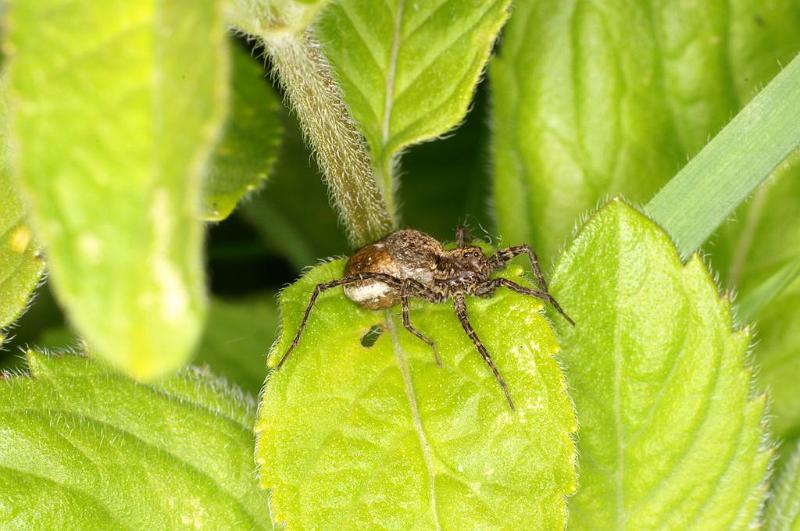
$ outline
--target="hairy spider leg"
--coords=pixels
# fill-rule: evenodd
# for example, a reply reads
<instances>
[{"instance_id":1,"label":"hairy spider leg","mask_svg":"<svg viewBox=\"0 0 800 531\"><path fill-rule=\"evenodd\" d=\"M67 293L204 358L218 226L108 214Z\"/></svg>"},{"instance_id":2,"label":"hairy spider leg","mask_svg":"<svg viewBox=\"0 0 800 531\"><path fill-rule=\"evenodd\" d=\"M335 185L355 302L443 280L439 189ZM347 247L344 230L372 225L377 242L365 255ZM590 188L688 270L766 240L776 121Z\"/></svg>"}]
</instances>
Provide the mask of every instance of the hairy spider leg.
<instances>
[{"instance_id":1,"label":"hairy spider leg","mask_svg":"<svg viewBox=\"0 0 800 531\"><path fill-rule=\"evenodd\" d=\"M430 293L426 293L420 292L420 288L425 286L414 286L414 281L407 279L403 281L401 289L401 301L403 326L411 333L430 346L433 351L435 361L438 366L442 368L442 362L436 346L433 340L424 335L411 325L409 314L409 299L410 291L412 287L416 289L414 296L437 302Z\"/></svg>"},{"instance_id":2,"label":"hairy spider leg","mask_svg":"<svg viewBox=\"0 0 800 531\"><path fill-rule=\"evenodd\" d=\"M502 270L509 261L515 257L523 254L527 254L531 264L537 282L544 292L548 292L547 283L541 271L536 254L527 244L513 246L499 250L490 258L490 262L494 271Z\"/></svg>"},{"instance_id":3,"label":"hairy spider leg","mask_svg":"<svg viewBox=\"0 0 800 531\"><path fill-rule=\"evenodd\" d=\"M395 288L402 288L403 280L383 273L370 273L361 273L345 277L328 282L316 285L309 301L306 307L304 314L292 343L277 365L275 369L280 369L299 342L300 338L305 327L310 313L317 299L322 292L337 287L365 280L378 280Z\"/></svg>"},{"instance_id":4,"label":"hairy spider leg","mask_svg":"<svg viewBox=\"0 0 800 531\"><path fill-rule=\"evenodd\" d=\"M456 240L458 248L463 248L473 241L473 237L468 227L464 225L459 225L456 229Z\"/></svg>"},{"instance_id":5,"label":"hairy spider leg","mask_svg":"<svg viewBox=\"0 0 800 531\"><path fill-rule=\"evenodd\" d=\"M401 296L405 285L409 285L408 289L413 289L410 295L436 302L441 302L440 298L435 295L422 284L412 279L401 279L384 273L372 272L364 272L316 285L306 308L301 322L290 346L274 369L280 369L299 342L311 311L321 293L329 289L366 280L377 280L401 291ZM410 322L406 328L428 344L432 346L437 363L441 366L438 354L433 342L411 327ZM404 326L407 317L404 312Z\"/></svg>"},{"instance_id":6,"label":"hairy spider leg","mask_svg":"<svg viewBox=\"0 0 800 531\"><path fill-rule=\"evenodd\" d=\"M462 327L477 349L493 373L497 381L504 393L511 410L515 410L515 406L506 383L485 347L477 335L469 322L467 312L465 301L463 295L459 293L454 296L454 305L457 317Z\"/></svg>"},{"instance_id":7,"label":"hairy spider leg","mask_svg":"<svg viewBox=\"0 0 800 531\"><path fill-rule=\"evenodd\" d=\"M571 325L575 325L574 320L567 315L555 298L548 292L531 289L524 287L510 280L502 278L486 280L477 287L476 294L483 297L492 295L497 288L502 286L518 293L535 297L550 303Z\"/></svg>"}]
</instances>

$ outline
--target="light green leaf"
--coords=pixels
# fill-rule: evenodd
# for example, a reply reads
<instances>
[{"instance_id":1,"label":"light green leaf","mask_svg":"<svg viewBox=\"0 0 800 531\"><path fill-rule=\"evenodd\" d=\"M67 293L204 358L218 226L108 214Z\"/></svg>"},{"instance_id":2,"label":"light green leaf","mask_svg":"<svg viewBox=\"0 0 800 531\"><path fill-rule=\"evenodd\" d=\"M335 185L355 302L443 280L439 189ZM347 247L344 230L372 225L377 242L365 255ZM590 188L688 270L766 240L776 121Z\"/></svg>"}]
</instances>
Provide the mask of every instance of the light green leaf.
<instances>
[{"instance_id":1,"label":"light green leaf","mask_svg":"<svg viewBox=\"0 0 800 531\"><path fill-rule=\"evenodd\" d=\"M766 529L776 531L800 530L800 444L795 449L787 464L781 473L775 489L775 495L770 501L767 512Z\"/></svg>"},{"instance_id":2,"label":"light green leaf","mask_svg":"<svg viewBox=\"0 0 800 531\"><path fill-rule=\"evenodd\" d=\"M752 371L745 359L751 335L748 330L732 331L730 302L721 298L707 268L696 255L684 266L668 236L646 217L616 199L592 217L557 264L551 290L578 324L573 328L555 320L563 348L562 356L579 420L580 489L570 503L570 527L577 529L745 529L756 520L765 492L764 482L771 451L764 447L765 395L752 396Z\"/></svg>"},{"instance_id":3,"label":"light green leaf","mask_svg":"<svg viewBox=\"0 0 800 531\"><path fill-rule=\"evenodd\" d=\"M240 393L205 373L191 369L156 385L142 385L101 367L99 363L77 356L52 357L28 352L31 377L12 376L0 382L0 527L34 529L166 529L189 528L222 529L271 529L267 495L257 487L252 458L254 407Z\"/></svg>"},{"instance_id":4,"label":"light green leaf","mask_svg":"<svg viewBox=\"0 0 800 531\"><path fill-rule=\"evenodd\" d=\"M621 192L633 201L646 201L686 163L733 115L800 50L800 3L795 0L779 0L767 3L753 0L731 0L597 3L586 0L519 0L504 36L502 51L491 67L494 110L493 120L494 198L499 232L508 241L533 243L546 260L554 256L570 233L578 217L608 195Z\"/></svg>"},{"instance_id":5,"label":"light green leaf","mask_svg":"<svg viewBox=\"0 0 800 531\"><path fill-rule=\"evenodd\" d=\"M31 205L34 225L46 248L53 287L78 331L89 340L93 353L139 379L151 379L179 368L188 359L200 334L206 305L202 256L202 228L199 212L202 173L227 103L227 52L220 1L180 2L104 2L47 0L39 2L16 2L10 14L8 45L14 52L10 72L12 131L17 147L15 168Z\"/></svg>"},{"instance_id":6,"label":"light green leaf","mask_svg":"<svg viewBox=\"0 0 800 531\"><path fill-rule=\"evenodd\" d=\"M214 373L224 377L256 396L263 385L266 373L266 354L277 334L278 316L276 301L273 292L240 299L216 299L212 301L205 332L201 340L196 363L200 365L207 364Z\"/></svg>"},{"instance_id":7,"label":"light green leaf","mask_svg":"<svg viewBox=\"0 0 800 531\"><path fill-rule=\"evenodd\" d=\"M344 0L333 4L324 11L318 22L317 33L333 66L353 116L360 125L371 150L373 162L390 210L396 209L392 172L396 155L408 145L429 140L445 133L463 119L471 101L476 83L488 59L492 45L508 14L509 0L467 0L411 3L405 0L394 0L387 2L367 2L359 0Z\"/></svg>"},{"instance_id":8,"label":"light green leaf","mask_svg":"<svg viewBox=\"0 0 800 531\"><path fill-rule=\"evenodd\" d=\"M249 34L273 37L279 37L286 34L300 34L311 24L316 16L328 2L328 0L228 0L227 5L227 19L235 27Z\"/></svg>"},{"instance_id":9,"label":"light green leaf","mask_svg":"<svg viewBox=\"0 0 800 531\"><path fill-rule=\"evenodd\" d=\"M264 78L265 72L262 64L241 46L232 46L232 88L231 110L228 116L223 137L214 152L205 182L205 196L204 219L218 221L227 218L242 198L259 187L267 178L279 151L282 129L278 112L280 104L274 92Z\"/></svg>"},{"instance_id":10,"label":"light green leaf","mask_svg":"<svg viewBox=\"0 0 800 531\"><path fill-rule=\"evenodd\" d=\"M38 254L31 230L24 216L25 212L22 202L12 181L7 162L7 140L6 129L7 123L6 76L0 73L0 297L0 329L10 324L24 311L43 271L44 263Z\"/></svg>"},{"instance_id":11,"label":"light green leaf","mask_svg":"<svg viewBox=\"0 0 800 531\"><path fill-rule=\"evenodd\" d=\"M272 490L273 519L292 527L351 528L379 527L396 528L521 528L535 522L541 528L562 529L566 518L565 497L575 489L574 448L571 436L576 427L565 383L554 356L558 349L554 336L542 314L541 302L500 290L492 299L468 300L470 320L507 381L517 409L511 412L493 375L459 325L451 305L412 304L411 323L437 343L444 367L437 367L430 348L403 328L398 307L382 313L359 308L336 289L321 295L298 347L283 367L269 377L259 412L257 457L263 486ZM317 267L283 292L281 302L283 335L271 354L272 365L287 350L314 285L342 276L344 261L339 260ZM385 329L371 347L363 346L360 340L377 324Z\"/></svg>"}]
</instances>

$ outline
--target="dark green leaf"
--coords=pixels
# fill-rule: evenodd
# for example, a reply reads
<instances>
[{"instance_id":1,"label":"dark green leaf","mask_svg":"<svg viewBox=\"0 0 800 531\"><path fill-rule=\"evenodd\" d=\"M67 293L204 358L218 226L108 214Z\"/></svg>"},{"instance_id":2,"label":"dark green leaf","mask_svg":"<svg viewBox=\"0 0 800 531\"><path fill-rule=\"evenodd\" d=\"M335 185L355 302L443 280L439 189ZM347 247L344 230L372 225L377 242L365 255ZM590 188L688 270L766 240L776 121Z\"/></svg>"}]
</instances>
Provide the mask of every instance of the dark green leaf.
<instances>
[{"instance_id":1,"label":"dark green leaf","mask_svg":"<svg viewBox=\"0 0 800 531\"><path fill-rule=\"evenodd\" d=\"M266 374L266 354L277 334L278 317L275 294L268 293L239 299L216 299L212 302L204 336L201 340L196 364L208 364L214 373L224 377L256 396L263 385Z\"/></svg>"},{"instance_id":2,"label":"dark green leaf","mask_svg":"<svg viewBox=\"0 0 800 531\"><path fill-rule=\"evenodd\" d=\"M250 53L240 46L232 46L232 90L231 108L226 123L224 133L212 156L209 173L205 180L205 198L204 219L218 221L227 218L242 198L262 185L270 172L279 150L282 130L278 109L280 104L274 92L264 78L265 72L260 59L252 57Z\"/></svg>"}]
</instances>

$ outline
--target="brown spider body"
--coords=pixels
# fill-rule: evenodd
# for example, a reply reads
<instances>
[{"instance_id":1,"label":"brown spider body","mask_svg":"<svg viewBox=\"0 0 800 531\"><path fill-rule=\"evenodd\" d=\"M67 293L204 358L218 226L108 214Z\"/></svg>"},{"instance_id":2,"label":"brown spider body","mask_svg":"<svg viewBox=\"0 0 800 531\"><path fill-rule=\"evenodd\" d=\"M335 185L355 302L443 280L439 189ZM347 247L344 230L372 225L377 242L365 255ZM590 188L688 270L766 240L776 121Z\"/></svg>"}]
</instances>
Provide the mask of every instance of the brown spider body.
<instances>
[{"instance_id":1,"label":"brown spider body","mask_svg":"<svg viewBox=\"0 0 800 531\"><path fill-rule=\"evenodd\" d=\"M474 295L474 289L480 282L487 281L493 269L479 247L466 246L451 250L445 250L440 242L426 234L415 230L399 230L377 242L361 248L349 258L344 271L345 277L368 273L379 273L389 275L400 280L411 280L428 288L437 298L438 303L451 298L458 293ZM345 285L344 290L347 297L363 307L374 310L386 309L401 303L401 288L376 279L368 279Z\"/></svg>"},{"instance_id":2,"label":"brown spider body","mask_svg":"<svg viewBox=\"0 0 800 531\"><path fill-rule=\"evenodd\" d=\"M528 245L515 246L500 250L487 257L479 247L467 245L468 237L465 229L459 229L457 236L458 247L447 251L439 241L424 233L414 230L399 230L379 241L361 248L350 257L346 265L343 278L317 285L312 295L292 344L279 362L278 367L282 366L299 341L311 310L321 292L342 285L345 295L360 306L373 310L387 309L400 304L402 308L403 324L407 330L431 347L436 363L441 367L441 361L434 342L411 325L409 315L409 298L414 297L437 303L453 300L454 308L462 327L490 368L503 391L510 407L514 410L514 404L505 382L487 350L469 323L464 296L491 297L500 286L547 301L555 307L570 323L574 324L548 292L535 255ZM530 289L503 278L491 278L492 273L504 269L508 260L525 253L529 258L540 289Z\"/></svg>"}]
</instances>

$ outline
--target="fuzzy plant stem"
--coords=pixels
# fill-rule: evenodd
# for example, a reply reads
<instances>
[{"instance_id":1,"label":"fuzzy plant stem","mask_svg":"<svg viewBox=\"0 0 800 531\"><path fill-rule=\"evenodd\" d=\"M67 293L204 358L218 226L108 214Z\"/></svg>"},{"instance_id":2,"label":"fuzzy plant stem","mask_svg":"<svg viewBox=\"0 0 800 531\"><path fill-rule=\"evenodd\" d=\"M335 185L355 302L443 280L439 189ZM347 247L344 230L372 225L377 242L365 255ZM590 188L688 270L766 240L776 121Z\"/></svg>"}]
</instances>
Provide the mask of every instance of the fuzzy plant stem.
<instances>
[{"instance_id":1,"label":"fuzzy plant stem","mask_svg":"<svg viewBox=\"0 0 800 531\"><path fill-rule=\"evenodd\" d=\"M388 208L384 194L375 179L367 146L351 117L339 88L333 78L331 68L311 32L307 31L303 36L288 34L264 37L265 46L274 66L277 76L298 119L308 142L312 148L348 234L351 244L358 247L382 238L396 228L394 220Z\"/></svg>"}]
</instances>

